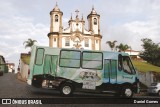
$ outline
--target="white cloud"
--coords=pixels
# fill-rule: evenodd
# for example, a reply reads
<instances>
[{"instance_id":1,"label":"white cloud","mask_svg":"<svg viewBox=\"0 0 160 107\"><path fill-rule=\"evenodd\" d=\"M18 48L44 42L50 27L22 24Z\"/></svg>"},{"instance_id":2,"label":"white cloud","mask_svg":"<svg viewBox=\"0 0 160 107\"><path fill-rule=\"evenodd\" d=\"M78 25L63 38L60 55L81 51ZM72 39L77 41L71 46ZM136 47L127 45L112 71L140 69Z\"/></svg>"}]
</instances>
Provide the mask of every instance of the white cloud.
<instances>
[{"instance_id":1,"label":"white cloud","mask_svg":"<svg viewBox=\"0 0 160 107\"><path fill-rule=\"evenodd\" d=\"M4 56L6 60L10 62L15 62L17 66L19 62L18 62L20 57L20 53L24 53L29 51L29 49L24 49L23 42L27 40L29 38L37 40L39 42L36 44L41 45L48 45L48 40L47 33L49 32L49 28L48 25L40 24L42 23L35 24L33 23L31 18L12 16L11 18L5 19L0 19L0 24L1 22L0 29L1 29L0 32L1 36L0 34L1 43L0 44L1 50L0 54Z\"/></svg>"},{"instance_id":2,"label":"white cloud","mask_svg":"<svg viewBox=\"0 0 160 107\"><path fill-rule=\"evenodd\" d=\"M17 8L16 6L17 6L15 1L10 2L6 0L7 1L0 1L0 11L1 9L0 16L0 40L1 38L0 47L1 47L0 51L0 55L2 55L5 57L6 61L15 63L17 68L19 62L20 54L20 53L24 53L29 51L29 49L25 49L23 43L25 41L29 38L34 39L38 41L37 45L44 45L48 46L48 39L47 34L49 31L49 25L38 22L35 21L34 16L28 16L24 14L21 13L25 12L21 10L23 10L27 11L28 10L24 9L28 7L25 7L22 9ZM31 12L32 12L30 7L27 9Z\"/></svg>"},{"instance_id":3,"label":"white cloud","mask_svg":"<svg viewBox=\"0 0 160 107\"><path fill-rule=\"evenodd\" d=\"M116 25L111 27L109 27L108 32L108 37L104 37L103 41L104 40L116 40L119 42L117 43L122 43L130 45L133 48L131 49L138 50L142 50L141 43L142 45L141 39L145 38L149 38L153 40L156 43L158 43L160 39L160 30L159 32L160 26L160 22L159 18L157 21L157 17L155 18L156 17L152 17L147 20L143 21L134 21L126 23L120 25Z\"/></svg>"},{"instance_id":4,"label":"white cloud","mask_svg":"<svg viewBox=\"0 0 160 107\"><path fill-rule=\"evenodd\" d=\"M108 41L118 40L117 46L120 43L128 44L135 50L142 50L141 43L142 45L141 39L146 37L152 39L156 42L160 42L160 14L159 16L160 8L160 0L140 0L142 1L136 0L99 0L101 1L93 0L86 0L82 2L81 0L76 0L65 1L59 0L58 5L60 9L63 13L63 26L64 28L68 27L68 21L72 13L74 19L76 14L74 11L78 8L80 12L79 15L80 19L83 13L86 28L88 28L87 16L91 11L92 6L93 4L98 14L100 14L100 30L103 37L102 40L102 46L104 50L110 50L104 42ZM5 0L0 2L0 38L1 40L0 45L1 47L0 52L8 61L18 63L19 57L19 53L26 52L30 49L24 49L23 42L29 38L34 39L38 41L37 45L44 45L48 46L48 39L47 34L49 33L50 21L50 17L49 12L53 9L55 5L55 1L31 0L18 1L16 0Z\"/></svg>"},{"instance_id":5,"label":"white cloud","mask_svg":"<svg viewBox=\"0 0 160 107\"><path fill-rule=\"evenodd\" d=\"M148 38L152 39L155 43L158 43L160 39L160 15L159 16L160 8L160 1L158 0L141 0L143 1L135 0L129 0L131 1L125 0L123 1L125 2L120 2L124 0L120 0L117 4L114 3L110 1L108 5L110 7L108 11L107 10L107 5L106 7L100 6L104 8L103 13L106 9L107 14L104 14L106 15L102 17L103 22L101 24L102 28L101 26L103 36L102 45L103 49L105 49L110 50L108 46L104 43L107 41L111 41L116 40L119 42L117 44L118 46L120 42L121 43L127 44L133 47L131 48L135 50L140 50L142 49L141 44L142 44L141 39L144 38ZM106 25L102 24L105 23Z\"/></svg>"}]
</instances>

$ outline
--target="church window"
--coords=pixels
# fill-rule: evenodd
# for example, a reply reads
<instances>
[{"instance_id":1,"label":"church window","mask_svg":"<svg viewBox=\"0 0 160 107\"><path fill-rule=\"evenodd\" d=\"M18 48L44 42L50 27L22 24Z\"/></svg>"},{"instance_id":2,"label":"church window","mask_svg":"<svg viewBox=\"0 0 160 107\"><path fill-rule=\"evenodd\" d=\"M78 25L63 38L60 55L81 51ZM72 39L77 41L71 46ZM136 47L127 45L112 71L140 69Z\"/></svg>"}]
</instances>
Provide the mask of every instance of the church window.
<instances>
[{"instance_id":1,"label":"church window","mask_svg":"<svg viewBox=\"0 0 160 107\"><path fill-rule=\"evenodd\" d=\"M67 38L65 40L65 46L70 46L70 40L71 39Z\"/></svg>"},{"instance_id":2,"label":"church window","mask_svg":"<svg viewBox=\"0 0 160 107\"><path fill-rule=\"evenodd\" d=\"M94 18L94 25L97 25L97 20L98 19Z\"/></svg>"},{"instance_id":3,"label":"church window","mask_svg":"<svg viewBox=\"0 0 160 107\"><path fill-rule=\"evenodd\" d=\"M55 22L58 22L58 15L55 15Z\"/></svg>"},{"instance_id":4,"label":"church window","mask_svg":"<svg viewBox=\"0 0 160 107\"><path fill-rule=\"evenodd\" d=\"M97 45L98 44L98 40L96 40Z\"/></svg>"},{"instance_id":5,"label":"church window","mask_svg":"<svg viewBox=\"0 0 160 107\"><path fill-rule=\"evenodd\" d=\"M85 47L89 47L89 39L85 39Z\"/></svg>"},{"instance_id":6,"label":"church window","mask_svg":"<svg viewBox=\"0 0 160 107\"><path fill-rule=\"evenodd\" d=\"M56 42L56 38L54 38L54 42Z\"/></svg>"}]
</instances>

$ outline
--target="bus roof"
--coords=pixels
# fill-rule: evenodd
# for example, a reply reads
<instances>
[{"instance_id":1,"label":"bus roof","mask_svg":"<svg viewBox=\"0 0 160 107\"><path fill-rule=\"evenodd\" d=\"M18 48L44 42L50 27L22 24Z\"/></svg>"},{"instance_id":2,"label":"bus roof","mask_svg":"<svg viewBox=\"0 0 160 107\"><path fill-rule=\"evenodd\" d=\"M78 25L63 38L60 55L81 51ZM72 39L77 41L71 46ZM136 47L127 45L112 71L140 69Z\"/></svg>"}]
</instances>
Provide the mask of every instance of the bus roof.
<instances>
[{"instance_id":1,"label":"bus roof","mask_svg":"<svg viewBox=\"0 0 160 107\"><path fill-rule=\"evenodd\" d=\"M43 48L54 49L67 50L71 50L84 51L92 51L97 52L108 53L121 54L123 56L129 56L129 54L124 52L116 52L110 51L96 50L92 50L80 49L66 48L61 48L53 47L43 46L39 46L35 45L31 48Z\"/></svg>"}]
</instances>

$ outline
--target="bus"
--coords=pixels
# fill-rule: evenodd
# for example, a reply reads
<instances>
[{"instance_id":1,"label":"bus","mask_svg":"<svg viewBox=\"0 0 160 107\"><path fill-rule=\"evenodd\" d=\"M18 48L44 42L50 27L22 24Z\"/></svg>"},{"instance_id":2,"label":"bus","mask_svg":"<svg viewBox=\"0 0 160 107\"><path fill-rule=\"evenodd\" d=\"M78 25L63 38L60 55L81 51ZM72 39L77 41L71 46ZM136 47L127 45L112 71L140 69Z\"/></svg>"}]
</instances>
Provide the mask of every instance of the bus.
<instances>
[{"instance_id":1,"label":"bus","mask_svg":"<svg viewBox=\"0 0 160 107\"><path fill-rule=\"evenodd\" d=\"M37 88L41 88L58 90L63 96L70 96L75 92L99 93L113 93L116 95L130 98L131 97L132 97L134 93L138 93L139 91L139 82L138 75L134 67L128 54L127 53L115 52L102 51L82 50L73 49L53 48L41 46L33 46L32 49L31 53L30 66L29 76L27 82L30 85Z\"/></svg>"}]
</instances>

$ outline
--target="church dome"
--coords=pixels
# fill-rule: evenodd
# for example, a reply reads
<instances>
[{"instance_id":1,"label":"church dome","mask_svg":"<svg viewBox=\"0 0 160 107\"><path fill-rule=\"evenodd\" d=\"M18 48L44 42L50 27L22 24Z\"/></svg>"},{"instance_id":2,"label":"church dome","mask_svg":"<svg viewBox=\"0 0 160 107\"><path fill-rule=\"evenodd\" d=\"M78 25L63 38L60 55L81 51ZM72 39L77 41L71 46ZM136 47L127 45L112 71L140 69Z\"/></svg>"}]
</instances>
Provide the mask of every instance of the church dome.
<instances>
[{"instance_id":1,"label":"church dome","mask_svg":"<svg viewBox=\"0 0 160 107\"><path fill-rule=\"evenodd\" d=\"M60 11L60 9L58 7L57 2L56 5L54 9L52 10L55 11Z\"/></svg>"},{"instance_id":2,"label":"church dome","mask_svg":"<svg viewBox=\"0 0 160 107\"><path fill-rule=\"evenodd\" d=\"M92 10L90 14L97 14L97 13L94 8L93 6L92 9Z\"/></svg>"},{"instance_id":3,"label":"church dome","mask_svg":"<svg viewBox=\"0 0 160 107\"><path fill-rule=\"evenodd\" d=\"M87 17L87 19L91 17L92 16L96 16L100 17L99 13L98 15L95 9L94 10L94 6L93 5L91 12Z\"/></svg>"}]
</instances>

